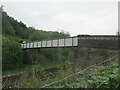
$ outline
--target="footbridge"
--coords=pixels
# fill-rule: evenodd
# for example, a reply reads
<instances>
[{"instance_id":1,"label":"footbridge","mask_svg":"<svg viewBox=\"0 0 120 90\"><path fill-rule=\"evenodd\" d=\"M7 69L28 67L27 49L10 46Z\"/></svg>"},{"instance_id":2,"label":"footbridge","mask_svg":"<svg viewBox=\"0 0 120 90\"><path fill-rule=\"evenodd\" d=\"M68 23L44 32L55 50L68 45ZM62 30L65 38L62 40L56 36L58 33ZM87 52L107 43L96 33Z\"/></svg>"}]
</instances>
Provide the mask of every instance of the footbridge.
<instances>
[{"instance_id":1,"label":"footbridge","mask_svg":"<svg viewBox=\"0 0 120 90\"><path fill-rule=\"evenodd\" d=\"M114 49L112 50L117 49L115 50L119 49L120 46L119 41L119 36L115 35L80 35L73 37L59 38L44 40L39 41L25 42L22 43L21 46L23 50L30 49L46 48L55 48L70 47L80 47L95 48L110 49Z\"/></svg>"}]
</instances>

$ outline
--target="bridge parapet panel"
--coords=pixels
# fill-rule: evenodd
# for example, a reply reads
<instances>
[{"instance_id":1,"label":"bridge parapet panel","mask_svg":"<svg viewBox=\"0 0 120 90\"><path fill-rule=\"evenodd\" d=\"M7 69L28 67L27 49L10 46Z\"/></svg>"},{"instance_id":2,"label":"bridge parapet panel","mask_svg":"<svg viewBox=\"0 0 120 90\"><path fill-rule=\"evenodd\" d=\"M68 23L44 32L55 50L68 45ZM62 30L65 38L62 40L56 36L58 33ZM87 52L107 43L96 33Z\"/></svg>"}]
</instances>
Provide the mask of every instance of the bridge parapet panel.
<instances>
[{"instance_id":1,"label":"bridge parapet panel","mask_svg":"<svg viewBox=\"0 0 120 90\"><path fill-rule=\"evenodd\" d=\"M43 46L40 44L42 44L41 41L38 41L38 47L39 47Z\"/></svg>"},{"instance_id":2,"label":"bridge parapet panel","mask_svg":"<svg viewBox=\"0 0 120 90\"><path fill-rule=\"evenodd\" d=\"M79 37L79 46L82 47L90 47L97 48L110 49L118 49L118 37L116 36L117 37L113 36L115 37L103 36L89 36L85 37Z\"/></svg>"},{"instance_id":3,"label":"bridge parapet panel","mask_svg":"<svg viewBox=\"0 0 120 90\"><path fill-rule=\"evenodd\" d=\"M53 42L52 45L53 47L57 47L58 45L58 41L56 40L51 41Z\"/></svg>"},{"instance_id":4,"label":"bridge parapet panel","mask_svg":"<svg viewBox=\"0 0 120 90\"><path fill-rule=\"evenodd\" d=\"M59 41L58 47L61 47L65 45L64 39L58 39Z\"/></svg>"},{"instance_id":5,"label":"bridge parapet panel","mask_svg":"<svg viewBox=\"0 0 120 90\"><path fill-rule=\"evenodd\" d=\"M38 44L38 42L34 42L34 48L37 48Z\"/></svg>"},{"instance_id":6,"label":"bridge parapet panel","mask_svg":"<svg viewBox=\"0 0 120 90\"><path fill-rule=\"evenodd\" d=\"M42 47L46 47L47 43L46 45L46 41L42 41Z\"/></svg>"},{"instance_id":7,"label":"bridge parapet panel","mask_svg":"<svg viewBox=\"0 0 120 90\"><path fill-rule=\"evenodd\" d=\"M47 43L47 47L52 47L52 40L48 40Z\"/></svg>"},{"instance_id":8,"label":"bridge parapet panel","mask_svg":"<svg viewBox=\"0 0 120 90\"><path fill-rule=\"evenodd\" d=\"M74 37L76 38L73 38L73 46L78 46L78 37Z\"/></svg>"},{"instance_id":9,"label":"bridge parapet panel","mask_svg":"<svg viewBox=\"0 0 120 90\"><path fill-rule=\"evenodd\" d=\"M72 46L72 40L74 39L70 38L66 38L68 39L65 39L65 46Z\"/></svg>"}]
</instances>

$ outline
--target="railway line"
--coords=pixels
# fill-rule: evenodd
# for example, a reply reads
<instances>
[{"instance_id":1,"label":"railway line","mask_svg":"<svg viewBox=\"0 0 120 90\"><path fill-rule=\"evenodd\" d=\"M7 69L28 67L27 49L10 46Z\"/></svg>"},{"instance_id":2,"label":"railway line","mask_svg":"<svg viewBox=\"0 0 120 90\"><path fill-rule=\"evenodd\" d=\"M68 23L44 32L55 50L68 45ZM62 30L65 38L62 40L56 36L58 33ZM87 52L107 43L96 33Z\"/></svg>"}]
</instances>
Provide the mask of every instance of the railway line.
<instances>
[{"instance_id":1,"label":"railway line","mask_svg":"<svg viewBox=\"0 0 120 90\"><path fill-rule=\"evenodd\" d=\"M60 68L62 67L57 68L59 67L50 68L42 70L39 70L34 73L30 72L21 74L16 74L5 76L2 77L2 82L3 88L16 88L14 87L18 84L16 83L19 82L21 77L25 75L29 75L30 76L34 74L35 74L36 78L38 78L39 81L43 81L49 78L53 78L58 72L60 70L66 70L65 66L62 66L63 69ZM45 74L42 73L43 71L44 73Z\"/></svg>"}]
</instances>

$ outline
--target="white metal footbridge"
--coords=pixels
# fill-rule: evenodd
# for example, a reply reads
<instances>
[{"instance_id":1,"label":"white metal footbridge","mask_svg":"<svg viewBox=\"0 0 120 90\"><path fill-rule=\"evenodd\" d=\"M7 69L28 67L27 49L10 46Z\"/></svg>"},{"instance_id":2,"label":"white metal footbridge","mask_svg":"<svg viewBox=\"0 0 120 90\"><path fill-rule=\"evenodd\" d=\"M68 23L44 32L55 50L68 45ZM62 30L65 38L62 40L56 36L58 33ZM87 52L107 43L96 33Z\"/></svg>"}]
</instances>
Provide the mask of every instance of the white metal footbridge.
<instances>
[{"instance_id":1,"label":"white metal footbridge","mask_svg":"<svg viewBox=\"0 0 120 90\"><path fill-rule=\"evenodd\" d=\"M46 40L36 41L28 42L30 41L26 42L23 42L21 45L21 46L23 50L25 49L29 49L44 48L55 48L59 47L57 48L62 47L78 47L76 46L81 47L86 47L90 48L88 47L94 48L98 48L113 49L119 49L119 36L113 35L79 35L74 37L58 38Z\"/></svg>"}]
</instances>

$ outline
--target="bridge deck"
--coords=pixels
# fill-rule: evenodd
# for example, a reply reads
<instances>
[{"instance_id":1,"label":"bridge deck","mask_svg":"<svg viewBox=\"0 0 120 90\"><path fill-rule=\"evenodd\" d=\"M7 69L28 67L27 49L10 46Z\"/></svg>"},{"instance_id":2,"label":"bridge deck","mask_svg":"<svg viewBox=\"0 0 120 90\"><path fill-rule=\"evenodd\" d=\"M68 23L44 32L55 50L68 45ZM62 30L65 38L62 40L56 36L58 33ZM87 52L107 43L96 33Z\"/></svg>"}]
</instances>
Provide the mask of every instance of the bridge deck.
<instances>
[{"instance_id":1,"label":"bridge deck","mask_svg":"<svg viewBox=\"0 0 120 90\"><path fill-rule=\"evenodd\" d=\"M74 47L78 46L83 47L88 47L103 48L118 49L119 45L118 44L118 36L110 36L96 35L97 36L93 35L95 36L81 35L79 35L75 37L63 38L58 39L46 40L38 41L30 42L22 43L21 45L22 49L26 49L39 48L43 48L58 47Z\"/></svg>"}]
</instances>

